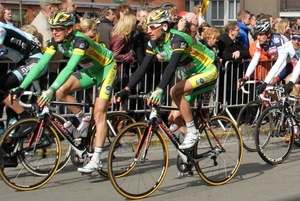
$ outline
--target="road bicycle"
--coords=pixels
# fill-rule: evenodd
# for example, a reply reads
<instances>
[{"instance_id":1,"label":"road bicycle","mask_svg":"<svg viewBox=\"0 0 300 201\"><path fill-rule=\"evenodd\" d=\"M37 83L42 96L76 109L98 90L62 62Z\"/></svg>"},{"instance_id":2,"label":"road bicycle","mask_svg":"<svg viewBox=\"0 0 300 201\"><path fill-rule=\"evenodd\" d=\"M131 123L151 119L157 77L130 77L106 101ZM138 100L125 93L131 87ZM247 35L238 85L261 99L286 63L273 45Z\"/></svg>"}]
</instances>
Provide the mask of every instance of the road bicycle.
<instances>
[{"instance_id":1,"label":"road bicycle","mask_svg":"<svg viewBox=\"0 0 300 201\"><path fill-rule=\"evenodd\" d=\"M71 156L73 161L79 161L78 164L85 165L89 160L93 152L93 143L96 137L96 130L92 116L87 137L75 139L72 134L62 126L66 121L63 117L55 113L58 110L52 105L74 105L84 107L91 107L94 105L83 103L75 103L51 101L48 105L44 106L41 113L36 112L37 117L23 119L19 121L6 130L0 142L0 148L1 154L0 162L1 166L0 171L0 175L5 183L18 190L32 190L40 187L47 183L52 177L59 167L61 170L68 162ZM101 159L104 163L104 167L98 171L100 175L108 178L106 162L109 148L113 139L118 134L113 124L120 121L125 121L128 123L136 122L133 118L124 112L109 112L107 115L107 121L108 131L103 154ZM12 166L5 164L5 159L9 159L8 154L17 158ZM13 142L9 144L12 148L7 150L7 140L11 132L15 132L12 136ZM31 104L24 104L20 102L23 107L31 107L39 109ZM32 92L26 92L25 94L38 95ZM65 146L61 147L61 141ZM42 143L45 146L37 146ZM52 145L56 146L55 150Z\"/></svg>"},{"instance_id":2,"label":"road bicycle","mask_svg":"<svg viewBox=\"0 0 300 201\"><path fill-rule=\"evenodd\" d=\"M300 127L300 116L293 111L293 102L300 98L300 97L282 95L277 105L266 108L260 116L257 121L255 129L255 143L257 151L261 158L266 162L273 165L282 163L286 160L291 152L295 139L295 133ZM279 91L284 92L282 85L273 87L274 89ZM285 140L287 135L291 135L289 141ZM299 139L296 140L299 142Z\"/></svg>"},{"instance_id":3,"label":"road bicycle","mask_svg":"<svg viewBox=\"0 0 300 201\"><path fill-rule=\"evenodd\" d=\"M238 170L242 161L243 151L242 138L237 126L230 118L223 116L215 116L207 119L201 112L201 100L197 107L193 107L194 119L199 129L201 139L195 145L192 149L182 150L178 149L179 143L177 137L173 135L159 114L162 112L167 112L178 108L161 106L146 109L146 103L147 95L132 95L128 98L138 98L144 100L144 105L146 121L133 123L122 129L112 143L108 158L108 171L110 180L115 189L123 196L129 199L141 199L150 195L156 191L162 183L166 175L169 164L169 155L168 150L170 145L174 146L178 154L176 165L179 171L186 173L191 173L195 169L203 180L211 185L221 185L226 183L234 177ZM129 130L138 134L132 138L128 139L125 134Z\"/></svg>"},{"instance_id":4,"label":"road bicycle","mask_svg":"<svg viewBox=\"0 0 300 201\"><path fill-rule=\"evenodd\" d=\"M256 99L247 103L247 104L242 107L237 118L237 125L239 128L241 132L241 134L243 138L243 146L247 151L252 152L256 152L255 139L254 135L255 131L255 127L257 123L257 121L261 114L266 108L275 104L276 100L271 101L271 99L266 97L270 95L274 97L280 97L280 94L271 87L272 88L267 88L263 94L257 95L256 94ZM244 87L247 83L247 85L252 84L256 84L259 82L257 81L253 80L251 81L247 81L243 87L242 85L242 90L244 94L248 94L251 93L244 88Z\"/></svg>"}]
</instances>

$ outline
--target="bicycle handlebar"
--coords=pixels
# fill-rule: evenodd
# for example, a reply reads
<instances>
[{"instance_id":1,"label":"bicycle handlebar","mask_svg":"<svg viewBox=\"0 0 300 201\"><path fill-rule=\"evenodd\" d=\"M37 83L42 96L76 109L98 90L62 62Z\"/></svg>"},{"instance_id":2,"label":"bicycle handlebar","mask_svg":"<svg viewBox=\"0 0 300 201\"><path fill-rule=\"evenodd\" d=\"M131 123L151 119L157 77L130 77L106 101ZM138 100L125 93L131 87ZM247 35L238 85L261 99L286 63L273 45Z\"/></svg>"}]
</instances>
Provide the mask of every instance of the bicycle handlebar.
<instances>
[{"instance_id":1,"label":"bicycle handlebar","mask_svg":"<svg viewBox=\"0 0 300 201\"><path fill-rule=\"evenodd\" d=\"M18 99L19 104L23 107L26 108L32 108L33 106L33 104L31 103L24 103L21 99L22 96L28 96L32 97L33 96L37 96L38 94L38 93L30 91L24 91Z\"/></svg>"},{"instance_id":2,"label":"bicycle handlebar","mask_svg":"<svg viewBox=\"0 0 300 201\"><path fill-rule=\"evenodd\" d=\"M251 80L247 81L242 85L244 86L241 86L241 89L243 93L247 94L251 93L248 91L244 88L245 84L252 84L257 83L257 81Z\"/></svg>"}]
</instances>

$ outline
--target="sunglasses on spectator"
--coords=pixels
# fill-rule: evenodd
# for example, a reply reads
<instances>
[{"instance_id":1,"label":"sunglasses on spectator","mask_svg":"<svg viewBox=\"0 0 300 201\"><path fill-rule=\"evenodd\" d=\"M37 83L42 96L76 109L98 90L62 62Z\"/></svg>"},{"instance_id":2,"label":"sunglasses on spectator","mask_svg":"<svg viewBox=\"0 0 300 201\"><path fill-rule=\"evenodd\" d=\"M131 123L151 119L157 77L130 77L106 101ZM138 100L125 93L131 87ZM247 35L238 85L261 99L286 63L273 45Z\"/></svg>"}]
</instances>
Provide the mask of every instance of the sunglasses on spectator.
<instances>
[{"instance_id":1,"label":"sunglasses on spectator","mask_svg":"<svg viewBox=\"0 0 300 201\"><path fill-rule=\"evenodd\" d=\"M63 27L52 27L50 28L51 32L55 30L57 32L65 31L67 28Z\"/></svg>"},{"instance_id":2,"label":"sunglasses on spectator","mask_svg":"<svg viewBox=\"0 0 300 201\"><path fill-rule=\"evenodd\" d=\"M300 36L292 36L292 40L298 40L296 41L300 42Z\"/></svg>"},{"instance_id":3,"label":"sunglasses on spectator","mask_svg":"<svg viewBox=\"0 0 300 201\"><path fill-rule=\"evenodd\" d=\"M156 28L163 26L160 24L150 24L152 25L147 25L147 28L153 30L158 29Z\"/></svg>"}]
</instances>

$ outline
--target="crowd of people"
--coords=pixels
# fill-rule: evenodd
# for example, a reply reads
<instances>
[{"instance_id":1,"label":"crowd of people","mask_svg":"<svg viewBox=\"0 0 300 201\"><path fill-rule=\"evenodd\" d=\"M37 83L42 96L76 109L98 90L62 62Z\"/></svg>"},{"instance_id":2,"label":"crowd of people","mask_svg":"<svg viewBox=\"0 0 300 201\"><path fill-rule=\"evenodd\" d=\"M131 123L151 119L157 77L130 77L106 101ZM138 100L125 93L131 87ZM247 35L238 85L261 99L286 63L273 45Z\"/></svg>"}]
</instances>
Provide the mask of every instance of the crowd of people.
<instances>
[{"instance_id":1,"label":"crowd of people","mask_svg":"<svg viewBox=\"0 0 300 201\"><path fill-rule=\"evenodd\" d=\"M231 61L233 70L226 74L230 82L238 83L232 91L236 91L250 78L264 80L263 84L258 87L258 92L262 93L267 84L273 84L285 79L287 84L285 88L288 93L298 91L293 87L299 80L300 69L292 71L297 64L300 51L300 20L295 19L291 20L275 18L267 14L251 14L248 10L243 10L237 13L237 20L228 22L222 31L205 22L204 16L201 10L201 5L196 5L192 11L184 11L178 12L175 5L167 3L151 10L141 7L134 13L129 4L121 3L115 11L108 7L104 7L99 10L98 19L85 19L76 14L76 8L72 0L40 0L41 10L31 24L20 27L15 27L11 20L11 10L0 6L0 53L2 57L13 61L15 70L8 73L1 70L0 87L0 99L11 111L16 119L25 118L29 115L16 101L23 91L36 82L42 93L37 102L42 107L55 97L64 102L78 102L72 93L96 86L100 88L93 111L97 135L94 152L90 162L77 171L89 173L102 168L102 163L100 159L106 135L106 115L111 99L113 88L116 92L113 98L114 103L126 100L129 94L133 92L136 85L147 75L149 80L154 80L153 86L144 87L149 94L149 103L161 105L166 88L173 80L177 70L181 72L181 79L177 82L171 84L170 95L173 106L177 106L179 110L171 112L168 117L169 125L177 124L180 130L185 137L179 149L190 149L201 138L194 124L190 106L198 95L215 88L216 82L224 83L224 71L218 66L225 66L227 61ZM86 136L86 130L90 120L80 107L73 106L66 106L79 122L77 130L69 121L64 126L72 133L75 138ZM49 62L61 59L68 59L66 64L60 65ZM223 99L223 92L224 84L219 84L219 99ZM131 76L130 71L131 66L138 66ZM273 68L269 60L276 61ZM246 73L241 66L247 66ZM44 75L49 71L48 80ZM155 70L163 65L163 70Z\"/></svg>"}]
</instances>

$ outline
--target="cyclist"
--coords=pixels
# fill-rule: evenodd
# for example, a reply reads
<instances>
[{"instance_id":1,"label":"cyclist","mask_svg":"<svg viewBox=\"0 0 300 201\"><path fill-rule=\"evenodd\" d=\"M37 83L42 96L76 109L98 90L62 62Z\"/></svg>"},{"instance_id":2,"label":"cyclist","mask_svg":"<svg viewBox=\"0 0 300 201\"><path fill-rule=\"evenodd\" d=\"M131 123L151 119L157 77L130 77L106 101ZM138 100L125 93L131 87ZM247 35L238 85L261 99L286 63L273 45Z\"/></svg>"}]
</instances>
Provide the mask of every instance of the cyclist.
<instances>
[{"instance_id":1,"label":"cyclist","mask_svg":"<svg viewBox=\"0 0 300 201\"><path fill-rule=\"evenodd\" d=\"M115 82L117 72L116 65L112 52L101 45L93 41L86 35L78 31L72 30L75 23L75 16L69 12L56 11L49 18L50 27L52 32L52 37L42 58L32 69L26 78L22 83L19 88L14 91L17 96L29 85L50 61L56 50L60 50L66 57L70 58L65 67L59 74L48 90L44 91L37 101L38 105L42 106L49 102L55 94L61 100L69 102L77 102L75 98L70 94L75 91L87 89L95 85L101 86L99 95L96 99L93 112L97 133L94 152L90 162L83 167L78 169L79 172L89 173L102 168L102 163L99 158L102 152L106 135L106 115L108 108L112 89ZM75 106L67 107L80 121L83 119L84 114L80 107ZM78 64L84 68L79 71L73 72ZM82 120L79 129L84 122Z\"/></svg>"},{"instance_id":2,"label":"cyclist","mask_svg":"<svg viewBox=\"0 0 300 201\"><path fill-rule=\"evenodd\" d=\"M114 98L114 102L119 102L127 98L130 93L131 88L137 84L146 72L147 68L151 66L151 62L153 58L157 54L163 55L165 61L169 61L169 62L163 74L161 81L156 88L156 90L152 92L149 99L149 103L159 104L164 90L174 75L176 68L184 72L185 78L171 88L170 95L173 101L179 109L181 116L185 122L186 126L186 135L184 141L179 147L181 149L189 149L199 140L199 134L194 124L193 117L191 112L190 105L198 94L202 93L215 87L216 80L218 75L216 66L214 64L214 54L203 45L196 42L187 34L170 28L170 12L166 9L157 9L148 14L146 22L150 38L146 52L146 55L142 63L132 76L124 89L116 93ZM169 119L170 122L175 121L179 118L179 114L175 112L171 112Z\"/></svg>"},{"instance_id":3,"label":"cyclist","mask_svg":"<svg viewBox=\"0 0 300 201\"><path fill-rule=\"evenodd\" d=\"M32 35L22 31L19 29L1 22L3 20L0 20L0 56L7 58L12 61L16 65L15 69L0 77L0 100L12 109L18 114L19 118L24 118L28 116L27 112L19 104L15 103L11 104L9 100L9 90L19 86L31 68L39 61L42 56L42 44ZM3 13L0 12L0 19L3 18ZM45 68L40 75L46 72L47 68Z\"/></svg>"},{"instance_id":4,"label":"cyclist","mask_svg":"<svg viewBox=\"0 0 300 201\"><path fill-rule=\"evenodd\" d=\"M263 50L272 55L274 59L278 57L278 51L286 41L286 39L279 34L271 32L271 25L268 19L263 19L259 21L258 21L254 28L257 38L256 50L252 59L248 67L244 77L238 82L238 88L239 88L248 80L250 76L254 71L259 61L259 59ZM266 85L261 86L266 88ZM285 66L286 62L284 65Z\"/></svg>"}]
</instances>

